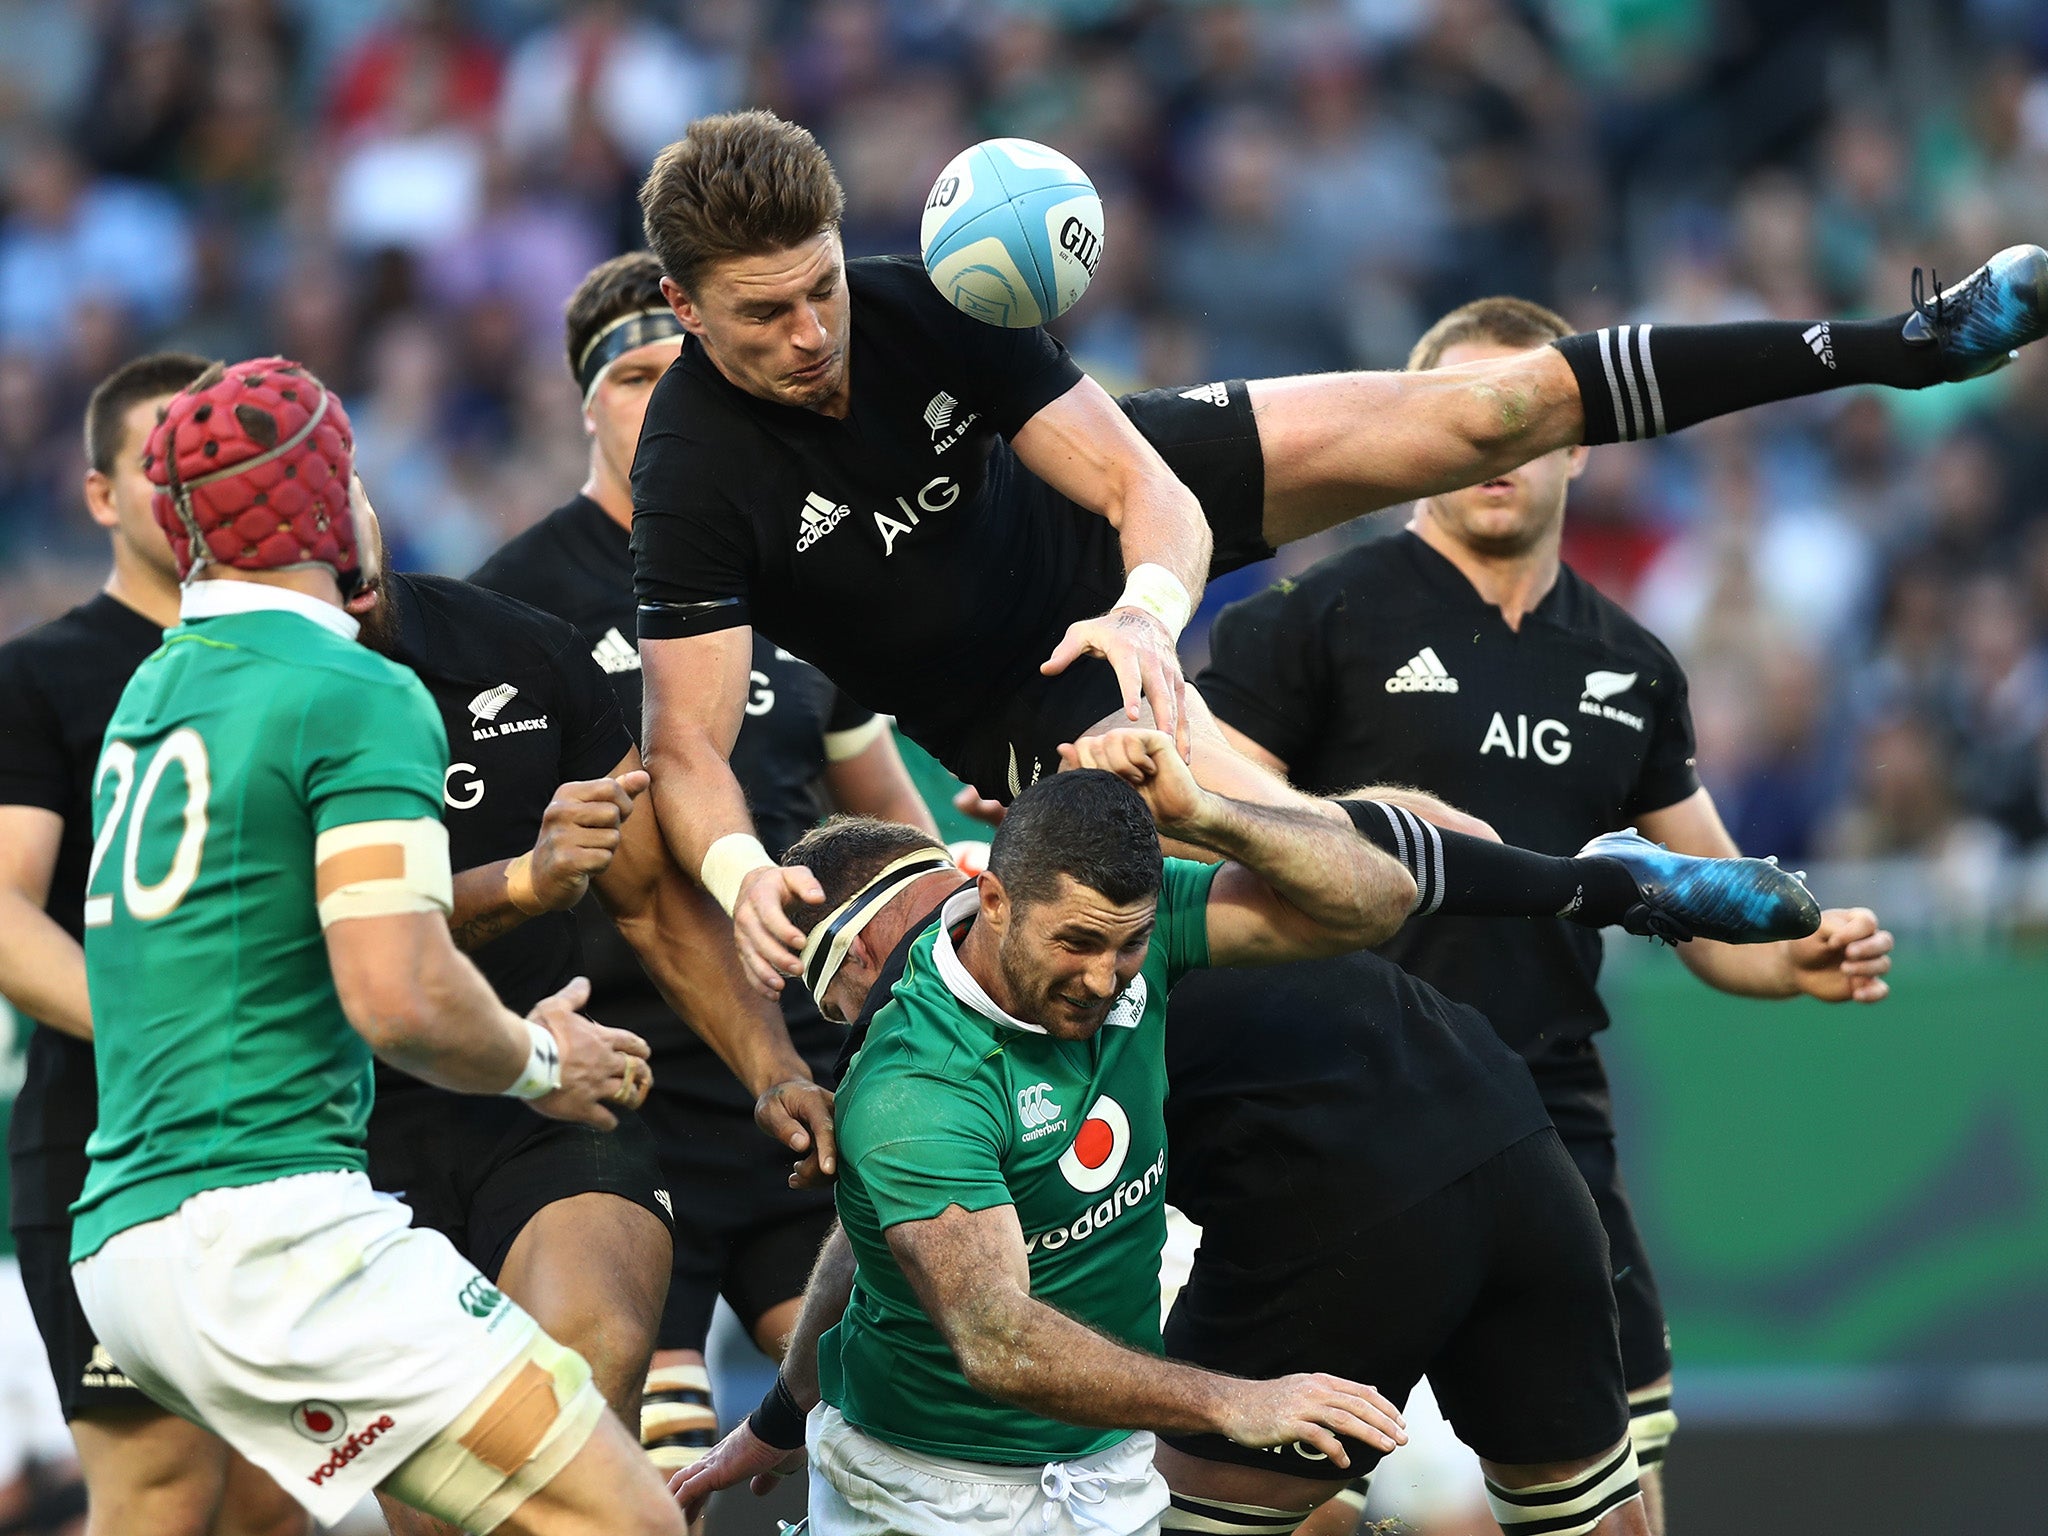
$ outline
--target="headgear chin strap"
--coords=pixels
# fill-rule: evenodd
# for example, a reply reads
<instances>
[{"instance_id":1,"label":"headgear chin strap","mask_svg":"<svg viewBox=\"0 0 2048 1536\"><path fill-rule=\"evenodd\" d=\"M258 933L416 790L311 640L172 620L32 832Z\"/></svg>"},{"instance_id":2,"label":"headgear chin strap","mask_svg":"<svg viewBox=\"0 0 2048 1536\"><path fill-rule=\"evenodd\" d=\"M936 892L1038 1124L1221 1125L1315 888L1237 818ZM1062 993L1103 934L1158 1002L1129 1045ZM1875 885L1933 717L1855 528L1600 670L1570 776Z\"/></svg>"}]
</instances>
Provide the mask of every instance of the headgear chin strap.
<instances>
[{"instance_id":1,"label":"headgear chin strap","mask_svg":"<svg viewBox=\"0 0 2048 1536\"><path fill-rule=\"evenodd\" d=\"M623 355L644 346L685 335L684 328L671 310L651 308L622 315L600 330L585 346L577 361L576 375L586 410L606 371Z\"/></svg>"},{"instance_id":2,"label":"headgear chin strap","mask_svg":"<svg viewBox=\"0 0 2048 1536\"><path fill-rule=\"evenodd\" d=\"M936 870L958 870L951 856L940 848L924 848L889 863L829 914L809 935L800 956L804 983L822 1012L825 1006L823 997L843 965L855 939L901 890Z\"/></svg>"}]
</instances>

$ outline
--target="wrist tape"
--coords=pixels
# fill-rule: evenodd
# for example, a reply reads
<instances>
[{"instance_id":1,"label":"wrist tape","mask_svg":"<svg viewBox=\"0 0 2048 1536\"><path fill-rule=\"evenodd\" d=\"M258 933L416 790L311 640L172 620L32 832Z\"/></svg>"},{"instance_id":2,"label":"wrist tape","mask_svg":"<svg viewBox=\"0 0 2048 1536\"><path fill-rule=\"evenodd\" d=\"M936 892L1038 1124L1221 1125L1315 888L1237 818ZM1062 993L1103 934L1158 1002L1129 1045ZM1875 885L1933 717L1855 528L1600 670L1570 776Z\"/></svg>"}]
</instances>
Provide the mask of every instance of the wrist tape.
<instances>
[{"instance_id":1,"label":"wrist tape","mask_svg":"<svg viewBox=\"0 0 2048 1536\"><path fill-rule=\"evenodd\" d=\"M1122 594L1113 606L1138 608L1158 618L1177 640L1192 613L1192 601L1180 580L1164 566L1144 562L1130 571Z\"/></svg>"},{"instance_id":2,"label":"wrist tape","mask_svg":"<svg viewBox=\"0 0 2048 1536\"><path fill-rule=\"evenodd\" d=\"M774 866L775 862L756 837L748 833L732 833L717 839L707 851L700 870L699 881L729 915L734 913L742 880L755 869Z\"/></svg>"},{"instance_id":3,"label":"wrist tape","mask_svg":"<svg viewBox=\"0 0 2048 1536\"><path fill-rule=\"evenodd\" d=\"M773 1386L748 1419L749 1426L759 1439L778 1450L791 1451L803 1448L806 1443L806 1413L797 1403L779 1372Z\"/></svg>"},{"instance_id":4,"label":"wrist tape","mask_svg":"<svg viewBox=\"0 0 2048 1536\"><path fill-rule=\"evenodd\" d=\"M540 1024L527 1019L531 1045L529 1058L519 1077L501 1093L506 1096L527 1100L537 1099L560 1088L562 1067L559 1047L552 1033Z\"/></svg>"}]
</instances>

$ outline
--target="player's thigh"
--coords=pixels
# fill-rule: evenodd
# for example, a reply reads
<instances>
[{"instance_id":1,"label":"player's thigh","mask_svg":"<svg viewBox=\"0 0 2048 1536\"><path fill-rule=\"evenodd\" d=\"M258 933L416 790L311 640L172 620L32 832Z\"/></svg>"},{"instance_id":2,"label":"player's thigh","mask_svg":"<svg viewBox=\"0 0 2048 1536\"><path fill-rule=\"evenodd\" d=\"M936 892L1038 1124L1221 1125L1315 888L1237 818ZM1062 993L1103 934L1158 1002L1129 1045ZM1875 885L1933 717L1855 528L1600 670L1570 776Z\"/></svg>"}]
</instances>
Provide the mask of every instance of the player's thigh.
<instances>
[{"instance_id":1,"label":"player's thigh","mask_svg":"<svg viewBox=\"0 0 2048 1536\"><path fill-rule=\"evenodd\" d=\"M1155 1465L1170 1488L1171 1506L1161 1522L1164 1530L1204 1531L1214 1536L1286 1536L1348 1485L1343 1481L1305 1478L1233 1462L1222 1462L1191 1455L1162 1441L1155 1454Z\"/></svg>"},{"instance_id":2,"label":"player's thigh","mask_svg":"<svg viewBox=\"0 0 2048 1536\"><path fill-rule=\"evenodd\" d=\"M1660 1411L1649 1400L1662 1398L1662 1408L1669 1408L1669 1378L1672 1364L1668 1324L1656 1280L1618 1162L1613 1137L1567 1135L1563 1141L1592 1196L1607 1238L1625 1380L1633 1397L1642 1397L1645 1415Z\"/></svg>"},{"instance_id":3,"label":"player's thigh","mask_svg":"<svg viewBox=\"0 0 2048 1536\"><path fill-rule=\"evenodd\" d=\"M155 1536L201 1535L211 1531L225 1492L230 1451L226 1443L209 1431L139 1399L124 1407L98 1407L73 1416L70 1425L89 1499L89 1529L97 1536L129 1531L150 1531Z\"/></svg>"},{"instance_id":4,"label":"player's thigh","mask_svg":"<svg viewBox=\"0 0 2048 1536\"><path fill-rule=\"evenodd\" d=\"M1592 1456L1545 1464L1505 1464L1482 1458L1488 1501L1503 1536L1650 1536L1651 1527L1632 1447L1626 1437Z\"/></svg>"},{"instance_id":5,"label":"player's thigh","mask_svg":"<svg viewBox=\"0 0 2048 1536\"><path fill-rule=\"evenodd\" d=\"M668 1495L664 1481L637 1444L613 1418L602 1417L577 1453L543 1488L526 1500L496 1529L510 1536L681 1536L685 1529L680 1509Z\"/></svg>"},{"instance_id":6,"label":"player's thigh","mask_svg":"<svg viewBox=\"0 0 2048 1536\"><path fill-rule=\"evenodd\" d=\"M1600 1456L1627 1434L1628 1415L1603 1232L1590 1196L1553 1130L1546 1128L1505 1150L1471 1176L1490 1213L1484 1280L1466 1316L1428 1365L1427 1373L1446 1417L1466 1444L1488 1462L1518 1466L1580 1464Z\"/></svg>"},{"instance_id":7,"label":"player's thigh","mask_svg":"<svg viewBox=\"0 0 2048 1536\"><path fill-rule=\"evenodd\" d=\"M589 1362L601 1393L626 1424L636 1423L642 1386L653 1351L669 1277L672 1243L668 1226L645 1207L610 1192L585 1192L554 1201L538 1210L522 1227L507 1252L498 1276L500 1287L522 1305L555 1338L582 1353Z\"/></svg>"},{"instance_id":8,"label":"player's thigh","mask_svg":"<svg viewBox=\"0 0 2048 1536\"><path fill-rule=\"evenodd\" d=\"M834 1207L822 1201L809 1201L780 1219L761 1223L734 1236L729 1252L722 1287L723 1294L750 1338L767 1354L779 1361L801 1304L803 1290L834 1220Z\"/></svg>"}]
</instances>

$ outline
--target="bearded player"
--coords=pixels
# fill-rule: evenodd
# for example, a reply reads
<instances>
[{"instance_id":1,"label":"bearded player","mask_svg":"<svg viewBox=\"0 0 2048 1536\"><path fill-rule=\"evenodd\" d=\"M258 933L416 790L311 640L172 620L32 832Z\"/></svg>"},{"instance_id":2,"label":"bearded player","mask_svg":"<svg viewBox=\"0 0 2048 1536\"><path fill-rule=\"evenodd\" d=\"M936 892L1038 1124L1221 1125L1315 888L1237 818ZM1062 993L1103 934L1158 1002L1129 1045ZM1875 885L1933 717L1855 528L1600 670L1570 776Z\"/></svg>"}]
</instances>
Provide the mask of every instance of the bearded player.
<instances>
[{"instance_id":1,"label":"bearded player","mask_svg":"<svg viewBox=\"0 0 2048 1536\"><path fill-rule=\"evenodd\" d=\"M115 1361L156 1403L219 1434L321 1520L334 1523L373 1487L470 1531L664 1533L682 1529L632 1438L605 1409L584 1359L556 1343L437 1234L411 1228L404 1206L372 1192L364 1175L372 1054L443 1088L524 1098L545 1114L607 1128L646 1092L645 1043L574 1012L588 988L579 978L521 1018L505 1009L450 938L451 876L439 808L447 742L430 697L414 675L360 646L343 602L359 583L367 534L348 502L353 445L341 403L295 363L269 358L208 371L171 400L144 461L184 584L179 624L133 676L116 708L94 778L95 839L83 906L102 1108L73 1230L73 1274L81 1305Z\"/></svg>"},{"instance_id":2,"label":"bearded player","mask_svg":"<svg viewBox=\"0 0 2048 1536\"><path fill-rule=\"evenodd\" d=\"M658 158L641 192L647 241L666 271L663 292L691 339L650 400L634 469L634 551L648 717L643 745L665 836L735 919L742 956L764 990L795 974L800 934L783 913L784 896L821 899L807 871L778 868L758 839L727 761L745 704L752 627L814 664L984 792L1004 799L1056 765L1058 744L1150 712L1191 753L1198 779L1234 797L1273 802L1291 792L1226 748L1198 694L1183 685L1174 642L1207 577L1379 506L1471 485L1560 447L1656 437L1733 410L1857 383L1917 388L1990 370L2048 326L2048 251L2016 246L1942 293L1886 320L1625 326L1427 374L1360 373L1218 384L1111 400L1043 330L994 328L956 311L911 258L843 259L840 184L811 134L762 111L699 120Z\"/></svg>"}]
</instances>

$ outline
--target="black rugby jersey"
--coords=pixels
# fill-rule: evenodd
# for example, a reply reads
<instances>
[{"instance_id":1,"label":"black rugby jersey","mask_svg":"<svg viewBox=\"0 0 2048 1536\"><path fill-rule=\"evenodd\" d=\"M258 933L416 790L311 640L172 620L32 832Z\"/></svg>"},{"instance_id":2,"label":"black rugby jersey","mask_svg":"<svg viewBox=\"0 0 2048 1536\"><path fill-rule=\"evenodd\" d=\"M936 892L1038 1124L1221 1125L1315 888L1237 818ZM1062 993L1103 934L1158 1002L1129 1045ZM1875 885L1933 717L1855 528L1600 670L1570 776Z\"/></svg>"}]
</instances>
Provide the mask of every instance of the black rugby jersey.
<instances>
[{"instance_id":1,"label":"black rugby jersey","mask_svg":"<svg viewBox=\"0 0 2048 1536\"><path fill-rule=\"evenodd\" d=\"M633 745L612 692L575 630L550 614L477 586L443 577L393 573L387 578L385 601L392 603L398 627L389 655L416 673L435 700L446 728L450 757L444 780L443 818L449 830L451 866L457 873L530 852L557 785L607 776ZM575 920L569 913L548 913L525 921L470 955L507 1007L523 1013L584 969ZM378 1091L423 1086L380 1064Z\"/></svg>"},{"instance_id":2,"label":"black rugby jersey","mask_svg":"<svg viewBox=\"0 0 2048 1536\"><path fill-rule=\"evenodd\" d=\"M1333 793L1374 782L1415 785L1489 821L1508 842L1550 854L1573 854L1590 838L1685 799L1698 789L1686 678L1664 645L1567 567L1516 633L1449 560L1406 531L1350 549L1222 612L1212 631L1212 662L1197 683L1216 715L1286 762L1292 781L1312 792ZM1453 997L1480 1008L1507 1042L1537 1063L1551 1046L1585 1039L1608 1023L1597 989L1601 935L1556 919L1438 917L1410 922L1381 952Z\"/></svg>"},{"instance_id":3,"label":"black rugby jersey","mask_svg":"<svg viewBox=\"0 0 2048 1536\"><path fill-rule=\"evenodd\" d=\"M1006 489L1028 473L1003 441L1082 378L1061 344L1038 329L1007 330L966 317L939 294L915 259L888 257L849 261L851 409L845 420L758 399L728 382L693 339L654 389L633 468L635 580L641 637L676 638L747 624L823 669L866 706L897 716L907 734L942 758L960 741L994 677L1035 670L1073 620L1104 610L1120 591L1125 574L1115 529L1104 519L1056 497L1026 516Z\"/></svg>"},{"instance_id":4,"label":"black rugby jersey","mask_svg":"<svg viewBox=\"0 0 2048 1536\"><path fill-rule=\"evenodd\" d=\"M91 785L108 722L132 673L161 643L162 627L111 596L101 594L0 648L0 804L39 807L63 817L63 829L45 908L66 933L82 942L84 886L92 848ZM96 1078L92 1046L44 1025L32 1030L8 1136L13 1175L11 1220L16 1226L68 1225L68 1207L82 1190L86 1168L84 1145L97 1123Z\"/></svg>"},{"instance_id":5,"label":"black rugby jersey","mask_svg":"<svg viewBox=\"0 0 2048 1536\"><path fill-rule=\"evenodd\" d=\"M638 734L643 681L634 636L633 556L628 533L595 502L581 495L499 549L474 575L475 582L541 607L576 626L594 661L608 674L624 716ZM828 811L822 784L828 735L869 725L874 713L837 691L824 675L758 633L754 636L749 695L731 762L764 845L776 857ZM579 906L578 915L593 992L591 1014L616 1027L634 1029L653 1043L657 1084L729 1107L750 1103L738 1082L694 1032L682 1029L594 899ZM840 1029L824 1020L803 988L792 985L784 990L784 1012L796 1046L817 1071L829 1066L837 1052Z\"/></svg>"}]
</instances>

